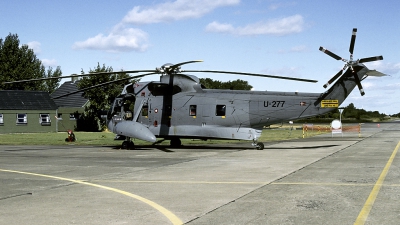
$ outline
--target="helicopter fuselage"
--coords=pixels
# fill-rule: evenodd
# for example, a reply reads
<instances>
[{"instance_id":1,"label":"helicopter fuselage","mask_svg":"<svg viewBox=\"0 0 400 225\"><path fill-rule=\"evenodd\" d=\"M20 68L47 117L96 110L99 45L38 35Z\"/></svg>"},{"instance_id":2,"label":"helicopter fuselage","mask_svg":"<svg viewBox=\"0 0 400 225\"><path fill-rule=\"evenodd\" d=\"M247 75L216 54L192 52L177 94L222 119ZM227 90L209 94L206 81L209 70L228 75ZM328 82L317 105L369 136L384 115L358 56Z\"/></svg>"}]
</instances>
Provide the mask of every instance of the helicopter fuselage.
<instances>
[{"instance_id":1,"label":"helicopter fuselage","mask_svg":"<svg viewBox=\"0 0 400 225\"><path fill-rule=\"evenodd\" d=\"M109 115L109 129L115 133L125 136L124 132L115 131L116 124L126 121L134 121L137 127L145 127L156 137L168 139L177 138L210 139L256 140L260 137L263 127L273 124L319 115L333 110L333 108L322 108L313 104L321 97L320 93L277 92L271 91L249 91L235 90L203 89L194 76L174 75L173 85L168 84L169 76L164 76L160 82L141 82L126 86L121 94L115 101L114 106ZM135 138L135 134L129 136Z\"/></svg>"}]
</instances>

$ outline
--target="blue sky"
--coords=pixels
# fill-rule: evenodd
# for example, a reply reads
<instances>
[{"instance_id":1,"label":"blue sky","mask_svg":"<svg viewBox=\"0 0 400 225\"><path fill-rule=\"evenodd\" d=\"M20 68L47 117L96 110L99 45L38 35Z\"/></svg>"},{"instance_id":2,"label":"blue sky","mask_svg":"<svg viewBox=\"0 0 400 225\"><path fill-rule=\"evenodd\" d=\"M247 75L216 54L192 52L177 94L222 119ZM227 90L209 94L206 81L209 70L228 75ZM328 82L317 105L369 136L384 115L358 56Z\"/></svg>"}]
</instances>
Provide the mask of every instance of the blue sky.
<instances>
[{"instance_id":1,"label":"blue sky","mask_svg":"<svg viewBox=\"0 0 400 225\"><path fill-rule=\"evenodd\" d=\"M210 74L195 74L199 77L209 77L213 79L225 81L239 79L247 80L256 90L312 92L319 93L324 92L323 85L343 67L344 63L328 56L318 50L321 45L343 58L349 59L349 46L352 29L358 28L354 52L354 59L380 55L384 57L383 61L365 63L367 67L391 75L383 78L370 77L362 82L366 94L362 97L356 88L342 106L354 103L357 108L389 114L400 113L400 28L399 1L383 0L347 1L343 0L329 1L310 0L306 1L252 0L171 0L133 1L125 0L103 1L62 1L46 0L26 1L18 0L12 1L0 0L0 37L5 38L9 33L18 34L21 44L28 44L46 66L60 66L64 75L80 73L82 69L86 72L100 64L113 67L114 71L124 70L153 69L167 63L176 63L193 60L203 60L205 62L185 65L182 69L200 69L236 71L315 79L319 83L307 83L256 77ZM158 76L150 76L141 80L159 80Z\"/></svg>"}]
</instances>

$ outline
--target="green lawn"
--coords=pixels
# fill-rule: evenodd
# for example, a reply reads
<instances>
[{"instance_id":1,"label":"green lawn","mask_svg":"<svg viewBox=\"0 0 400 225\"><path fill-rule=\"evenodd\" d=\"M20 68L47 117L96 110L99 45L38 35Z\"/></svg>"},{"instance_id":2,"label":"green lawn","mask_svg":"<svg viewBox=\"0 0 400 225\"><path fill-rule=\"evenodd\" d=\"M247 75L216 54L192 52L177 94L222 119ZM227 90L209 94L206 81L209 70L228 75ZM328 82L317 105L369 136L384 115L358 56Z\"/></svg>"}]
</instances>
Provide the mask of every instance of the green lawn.
<instances>
[{"instance_id":1,"label":"green lawn","mask_svg":"<svg viewBox=\"0 0 400 225\"><path fill-rule=\"evenodd\" d=\"M78 140L75 142L64 142L67 136L66 132L59 133L26 133L4 134L0 134L0 144L3 145L69 145L73 144L76 145L89 146L93 145L102 146L115 146L120 145L122 141L114 141L115 134L108 132L73 132ZM272 127L272 129L264 129L259 141L262 142L268 142L302 138L303 132L300 124L296 130L291 130L290 127ZM229 143L250 142L252 141L221 140L207 140L207 141L187 139L182 139L182 145L199 144L212 144ZM313 131L309 131L306 136L306 138L312 136L322 133L315 130ZM151 143L139 140L134 140L136 145L147 145ZM169 145L169 140L161 143L163 145Z\"/></svg>"}]
</instances>

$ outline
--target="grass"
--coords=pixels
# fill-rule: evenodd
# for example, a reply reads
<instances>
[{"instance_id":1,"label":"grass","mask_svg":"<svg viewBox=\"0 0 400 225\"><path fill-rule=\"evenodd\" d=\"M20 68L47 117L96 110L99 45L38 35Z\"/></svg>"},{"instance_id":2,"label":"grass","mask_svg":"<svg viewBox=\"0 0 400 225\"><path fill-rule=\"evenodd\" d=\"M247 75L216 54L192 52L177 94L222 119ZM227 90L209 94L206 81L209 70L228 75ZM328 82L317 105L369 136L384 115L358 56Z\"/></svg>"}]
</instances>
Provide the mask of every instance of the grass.
<instances>
[{"instance_id":1,"label":"grass","mask_svg":"<svg viewBox=\"0 0 400 225\"><path fill-rule=\"evenodd\" d=\"M64 142L67 137L67 132L60 132L58 133L24 133L0 134L0 144L3 145L67 145L90 146L116 146L121 145L122 141L114 141L115 134L108 132L73 132L78 140L75 142ZM302 138L303 132L300 125L295 126L296 130L292 130L290 126L272 126L263 130L261 137L259 139L260 142L269 142L286 140L291 139L297 139ZM226 140L207 140L207 141L187 139L182 139L182 145L188 145L195 144L193 145L214 144L230 143L232 144L237 143L250 142L252 141ZM307 137L314 136L325 132L319 132L314 129L314 131L309 131L306 136ZM149 145L149 142L138 140L134 140L136 145ZM169 145L169 141L161 142L161 145Z\"/></svg>"}]
</instances>

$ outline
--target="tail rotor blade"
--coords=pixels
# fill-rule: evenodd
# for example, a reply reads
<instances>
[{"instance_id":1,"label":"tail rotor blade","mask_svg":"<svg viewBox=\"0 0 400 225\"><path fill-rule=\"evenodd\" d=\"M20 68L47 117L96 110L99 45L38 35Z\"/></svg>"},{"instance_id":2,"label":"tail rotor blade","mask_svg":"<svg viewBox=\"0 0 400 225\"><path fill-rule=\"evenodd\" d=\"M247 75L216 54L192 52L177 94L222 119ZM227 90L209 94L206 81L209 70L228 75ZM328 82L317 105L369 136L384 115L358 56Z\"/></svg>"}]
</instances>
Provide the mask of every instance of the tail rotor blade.
<instances>
[{"instance_id":1,"label":"tail rotor blade","mask_svg":"<svg viewBox=\"0 0 400 225\"><path fill-rule=\"evenodd\" d=\"M343 60L342 57L339 56L326 49L321 46L319 49L321 51L328 55L337 60Z\"/></svg>"},{"instance_id":2,"label":"tail rotor blade","mask_svg":"<svg viewBox=\"0 0 400 225\"><path fill-rule=\"evenodd\" d=\"M327 82L323 87L326 88L332 83L341 75L342 75L344 69L341 70Z\"/></svg>"},{"instance_id":3,"label":"tail rotor blade","mask_svg":"<svg viewBox=\"0 0 400 225\"><path fill-rule=\"evenodd\" d=\"M372 61L383 60L383 56L374 56L376 57L363 58L359 60L359 63L372 62Z\"/></svg>"},{"instance_id":4,"label":"tail rotor blade","mask_svg":"<svg viewBox=\"0 0 400 225\"><path fill-rule=\"evenodd\" d=\"M365 95L365 93L362 86L361 82L357 74L358 73L354 73L354 75L355 81L360 91L361 96Z\"/></svg>"},{"instance_id":5,"label":"tail rotor blade","mask_svg":"<svg viewBox=\"0 0 400 225\"><path fill-rule=\"evenodd\" d=\"M350 54L353 54L354 47L356 38L357 28L353 28L353 32L352 33L350 45L349 50Z\"/></svg>"}]
</instances>

